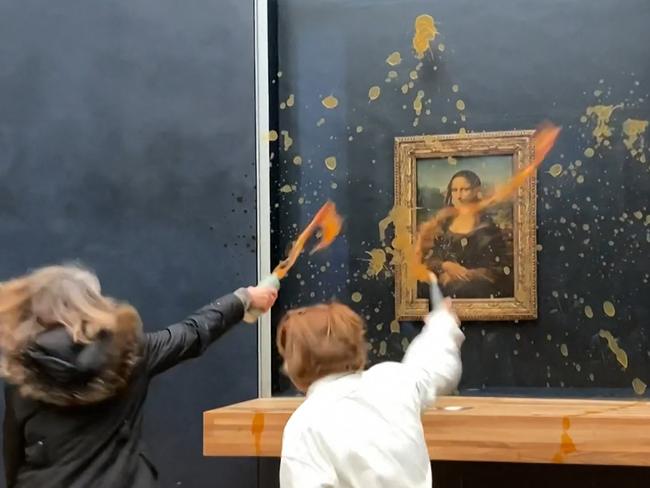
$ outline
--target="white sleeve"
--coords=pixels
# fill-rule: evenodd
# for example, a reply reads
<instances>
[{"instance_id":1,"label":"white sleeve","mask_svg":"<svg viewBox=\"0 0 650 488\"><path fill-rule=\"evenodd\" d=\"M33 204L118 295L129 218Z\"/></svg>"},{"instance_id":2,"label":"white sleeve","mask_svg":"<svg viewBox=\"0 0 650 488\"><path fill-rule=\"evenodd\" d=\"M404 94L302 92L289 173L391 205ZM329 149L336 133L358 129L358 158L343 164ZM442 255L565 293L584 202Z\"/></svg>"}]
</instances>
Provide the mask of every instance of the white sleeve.
<instances>
[{"instance_id":1,"label":"white sleeve","mask_svg":"<svg viewBox=\"0 0 650 488\"><path fill-rule=\"evenodd\" d=\"M456 318L446 310L439 310L431 313L427 318L422 331L413 341L408 348L402 362L406 365L415 377L421 408L423 409L432 404L436 396L450 393L457 385L460 380L462 369L460 349L465 337L456 322Z\"/></svg>"}]
</instances>

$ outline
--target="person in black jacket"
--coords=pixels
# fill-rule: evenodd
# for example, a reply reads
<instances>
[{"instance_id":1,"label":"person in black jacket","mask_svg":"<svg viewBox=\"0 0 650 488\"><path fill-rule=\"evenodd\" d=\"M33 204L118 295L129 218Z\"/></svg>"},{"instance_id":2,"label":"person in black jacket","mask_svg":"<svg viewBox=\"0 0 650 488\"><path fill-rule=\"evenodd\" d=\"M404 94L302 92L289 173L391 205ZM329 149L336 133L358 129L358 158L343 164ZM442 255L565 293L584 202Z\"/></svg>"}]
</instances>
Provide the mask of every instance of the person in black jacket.
<instances>
[{"instance_id":1,"label":"person in black jacket","mask_svg":"<svg viewBox=\"0 0 650 488\"><path fill-rule=\"evenodd\" d=\"M5 380L5 414L3 430L3 450L8 488L146 488L156 486L157 470L147 455L142 439L143 407L152 378L183 361L201 355L208 346L241 320L249 307L268 311L277 297L277 290L258 287L242 288L205 306L181 322L154 333L143 333L139 315L133 307L102 296L99 281L94 274L78 266L49 266L28 275L0 284L0 374Z\"/></svg>"}]
</instances>

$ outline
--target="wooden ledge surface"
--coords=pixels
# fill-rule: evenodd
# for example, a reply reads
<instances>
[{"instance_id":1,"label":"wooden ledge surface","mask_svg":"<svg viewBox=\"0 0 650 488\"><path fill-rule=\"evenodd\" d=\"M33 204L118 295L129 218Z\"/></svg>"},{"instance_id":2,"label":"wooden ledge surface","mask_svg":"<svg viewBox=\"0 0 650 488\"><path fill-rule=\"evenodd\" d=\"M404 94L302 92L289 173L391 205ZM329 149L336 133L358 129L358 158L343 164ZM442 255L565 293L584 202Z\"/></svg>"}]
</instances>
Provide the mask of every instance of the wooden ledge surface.
<instances>
[{"instance_id":1,"label":"wooden ledge surface","mask_svg":"<svg viewBox=\"0 0 650 488\"><path fill-rule=\"evenodd\" d=\"M439 398L435 406L424 412L423 422L430 458L436 460L586 464L650 466L650 401L608 401L581 399L556 399L454 396ZM302 398L267 398L248 401L204 412L204 456L247 456L280 457L283 428L293 412L302 402Z\"/></svg>"}]
</instances>

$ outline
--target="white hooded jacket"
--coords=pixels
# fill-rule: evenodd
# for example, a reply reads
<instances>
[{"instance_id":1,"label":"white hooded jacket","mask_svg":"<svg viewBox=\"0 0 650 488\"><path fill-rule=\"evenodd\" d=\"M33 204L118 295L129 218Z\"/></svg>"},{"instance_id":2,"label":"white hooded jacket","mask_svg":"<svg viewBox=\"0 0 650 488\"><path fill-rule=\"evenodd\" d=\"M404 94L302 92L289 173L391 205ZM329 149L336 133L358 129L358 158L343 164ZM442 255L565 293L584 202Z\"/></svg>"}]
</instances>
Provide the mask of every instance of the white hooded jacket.
<instances>
[{"instance_id":1,"label":"white hooded jacket","mask_svg":"<svg viewBox=\"0 0 650 488\"><path fill-rule=\"evenodd\" d=\"M454 316L445 310L438 310L429 315L422 331L410 345L402 362L385 362L374 366L366 371L327 376L312 384L302 405L294 413L284 429L280 478L281 488L430 488L432 484L431 467L421 420L422 411L433 402L438 395L448 394L458 385L461 375L460 347L465 339Z\"/></svg>"}]
</instances>

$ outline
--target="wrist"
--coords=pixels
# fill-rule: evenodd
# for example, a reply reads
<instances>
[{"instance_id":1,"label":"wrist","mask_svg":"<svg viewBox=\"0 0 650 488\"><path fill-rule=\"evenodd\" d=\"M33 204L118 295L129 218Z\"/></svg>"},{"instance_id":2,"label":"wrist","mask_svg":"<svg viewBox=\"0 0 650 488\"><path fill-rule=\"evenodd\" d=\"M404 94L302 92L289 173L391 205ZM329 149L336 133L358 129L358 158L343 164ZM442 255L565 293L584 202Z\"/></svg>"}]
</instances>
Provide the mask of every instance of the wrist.
<instances>
[{"instance_id":1,"label":"wrist","mask_svg":"<svg viewBox=\"0 0 650 488\"><path fill-rule=\"evenodd\" d=\"M244 311L248 311L250 308L252 299L251 296L250 292L245 288L238 288L234 293L235 296L241 301L244 308Z\"/></svg>"}]
</instances>

